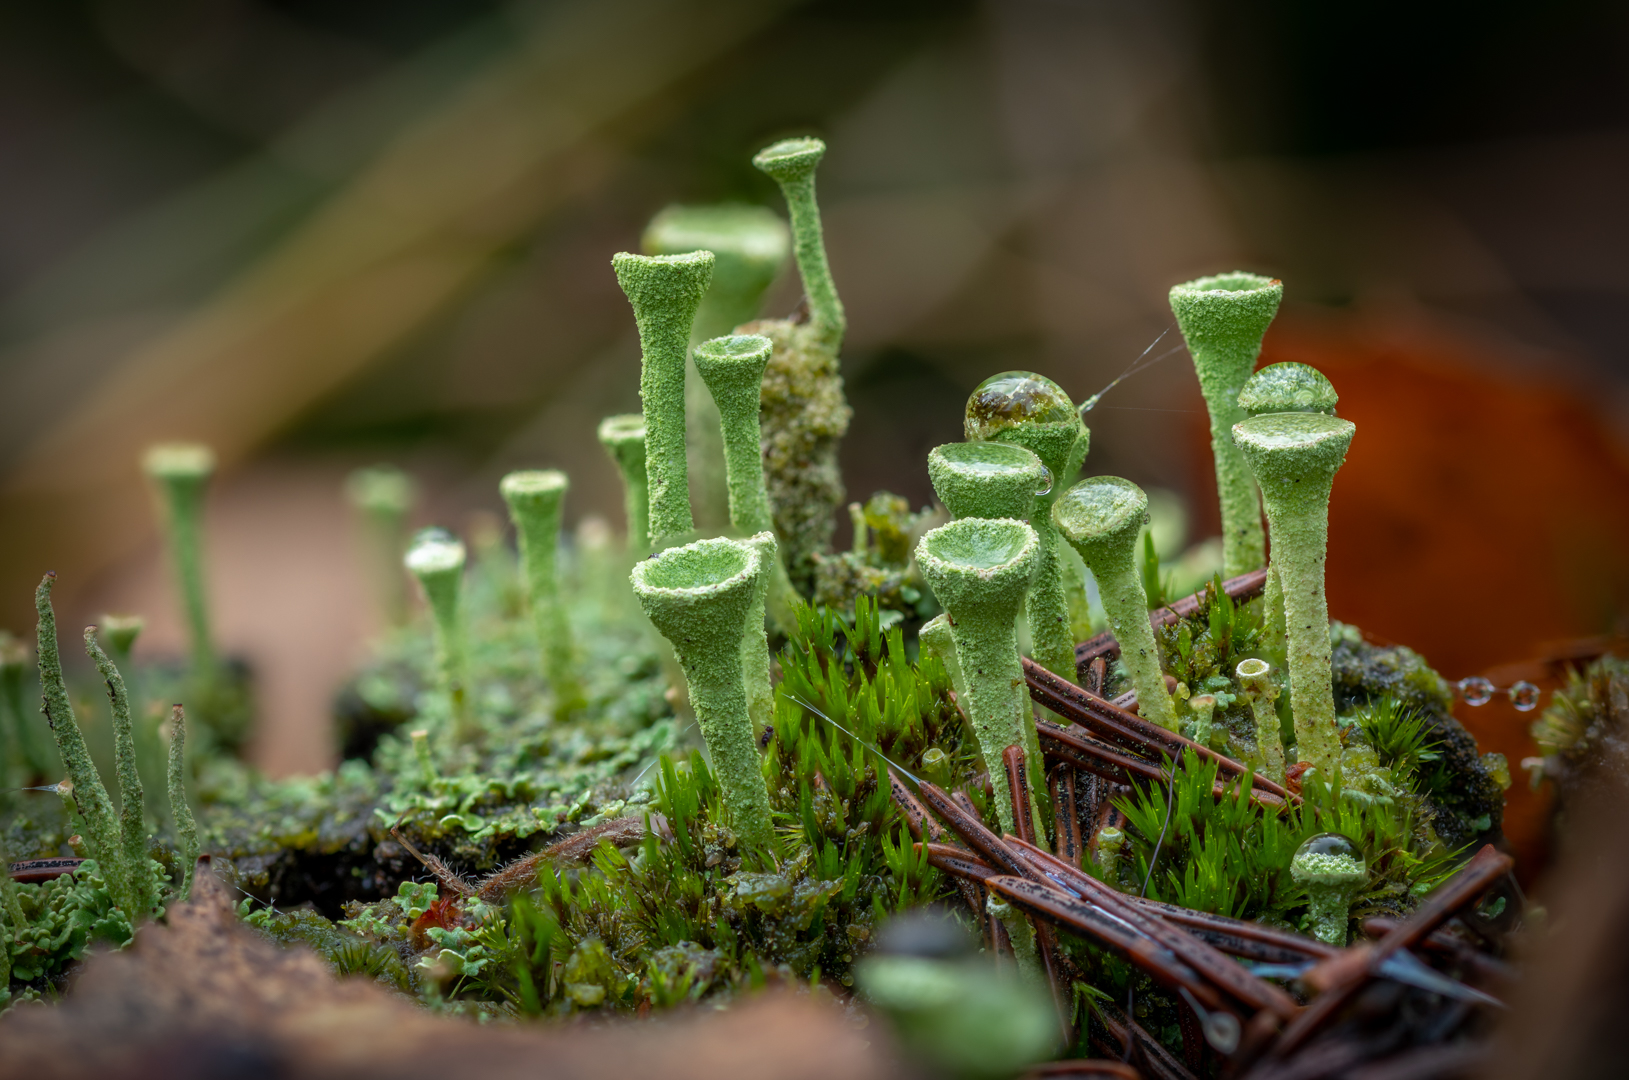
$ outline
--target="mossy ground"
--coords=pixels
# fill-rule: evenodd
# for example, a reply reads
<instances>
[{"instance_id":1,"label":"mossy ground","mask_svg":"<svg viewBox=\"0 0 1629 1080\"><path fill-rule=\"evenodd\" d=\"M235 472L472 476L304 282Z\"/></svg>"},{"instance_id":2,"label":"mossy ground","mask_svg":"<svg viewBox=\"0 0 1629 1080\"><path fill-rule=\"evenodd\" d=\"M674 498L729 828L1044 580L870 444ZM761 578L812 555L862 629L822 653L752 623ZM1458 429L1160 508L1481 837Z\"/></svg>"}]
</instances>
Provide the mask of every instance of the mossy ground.
<instances>
[{"instance_id":1,"label":"mossy ground","mask_svg":"<svg viewBox=\"0 0 1629 1080\"><path fill-rule=\"evenodd\" d=\"M987 805L980 761L937 661L917 658L905 611L862 596L844 607L799 608L797 628L779 651L774 727L764 735L763 766L777 825L772 847L755 850L736 839L696 737L672 709L657 642L628 595L625 559L604 542L575 545L565 579L587 708L572 722L557 725L510 553L491 543L478 552L465 592L475 708L484 738L455 745L446 703L434 689L429 628L421 623L387 635L341 697L356 755L330 774L272 783L218 754L196 760L198 813L205 847L238 882L245 919L279 941L311 944L340 972L365 974L437 1008L506 1017L645 1011L701 999L721 1001L770 982L815 985L842 996L883 919L902 908L960 897L914 850L879 776L881 761L837 724L901 765ZM1447 686L1412 652L1375 647L1336 624L1335 676L1348 768L1342 790L1310 790L1303 808L1275 816L1238 797L1211 798L1212 769L1189 760L1170 783L1119 800L1130 825L1122 852L1093 870L1120 888L1212 911L1298 927L1307 905L1287 866L1305 836L1333 830L1354 839L1371 868L1353 915L1405 912L1472 841L1498 832L1498 771L1447 713ZM1214 590L1194 615L1161 632L1168 670L1189 691L1218 697L1214 745L1247 761L1255 751L1249 712L1230 676L1239 659L1261 653L1261 600L1235 604ZM391 827L471 880L591 826L631 816L658 826L620 849L605 841L583 861L543 862L527 886L487 901L450 896L391 835ZM58 903L54 934L69 934L13 973L13 989L48 994L91 939L126 940L129 929L107 925L91 873L73 883L20 887L32 910ZM1083 941L1064 939L1079 1004L1136 990L1139 1017L1176 1047L1176 1002L1116 958ZM14 858L58 853L71 827L54 795L14 792L6 839ZM408 732L426 730L428 759L418 757Z\"/></svg>"}]
</instances>

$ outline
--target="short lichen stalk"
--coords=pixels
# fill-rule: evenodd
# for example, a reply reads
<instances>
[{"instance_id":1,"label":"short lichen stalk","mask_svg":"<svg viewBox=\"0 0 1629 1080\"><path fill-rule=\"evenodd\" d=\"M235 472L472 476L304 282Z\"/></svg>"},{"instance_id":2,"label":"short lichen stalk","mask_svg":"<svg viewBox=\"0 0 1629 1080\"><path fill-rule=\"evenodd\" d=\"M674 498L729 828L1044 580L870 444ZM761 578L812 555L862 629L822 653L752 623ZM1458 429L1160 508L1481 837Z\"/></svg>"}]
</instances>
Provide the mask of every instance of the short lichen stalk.
<instances>
[{"instance_id":1,"label":"short lichen stalk","mask_svg":"<svg viewBox=\"0 0 1629 1080\"><path fill-rule=\"evenodd\" d=\"M1333 782L1339 767L1339 744L1332 687L1328 605L1325 588L1329 500L1334 479L1355 433L1353 423L1319 413L1278 413L1251 418L1235 426L1234 435L1260 485L1271 532L1273 559L1281 583L1286 619L1289 684L1299 760L1310 763L1327 782Z\"/></svg>"},{"instance_id":2,"label":"short lichen stalk","mask_svg":"<svg viewBox=\"0 0 1629 1080\"><path fill-rule=\"evenodd\" d=\"M1287 362L1265 366L1251 376L1238 396L1238 403L1246 418L1285 412L1315 412L1333 416L1339 398L1329 380L1315 368L1303 364ZM1270 564L1264 595L1264 618L1263 641L1265 650L1280 664L1288 658L1282 588L1277 569Z\"/></svg>"},{"instance_id":3,"label":"short lichen stalk","mask_svg":"<svg viewBox=\"0 0 1629 1080\"><path fill-rule=\"evenodd\" d=\"M1258 658L1247 658L1237 665L1236 672L1245 697L1249 702L1253 712L1257 750L1261 763L1261 775L1282 784L1285 777L1285 761L1278 715L1273 704L1277 692L1269 676L1272 669L1270 664Z\"/></svg>"},{"instance_id":4,"label":"short lichen stalk","mask_svg":"<svg viewBox=\"0 0 1629 1080\"><path fill-rule=\"evenodd\" d=\"M765 149L753 158L754 165L779 183L790 213L795 255L807 301L807 319L760 320L737 328L738 333L760 334L771 339L774 349L762 388L763 454L767 488L777 534L784 546L783 557L793 584L808 595L814 589L815 557L830 550L837 508L844 503L844 490L837 459L838 446L852 413L844 398L838 356L847 322L826 258L813 176L826 148L818 138L788 139Z\"/></svg>"},{"instance_id":5,"label":"short lichen stalk","mask_svg":"<svg viewBox=\"0 0 1629 1080\"><path fill-rule=\"evenodd\" d=\"M955 650L953 634L949 617L941 613L923 625L918 632L918 638L922 649L939 659L962 708L966 710L969 699L966 680Z\"/></svg>"},{"instance_id":6,"label":"short lichen stalk","mask_svg":"<svg viewBox=\"0 0 1629 1080\"><path fill-rule=\"evenodd\" d=\"M1307 929L1312 935L1329 944L1343 947L1347 944L1351 902L1356 892L1367 879L1367 867L1360 851L1348 838L1337 834L1327 833L1311 837L1299 847L1291 863L1291 877L1305 889L1309 903Z\"/></svg>"},{"instance_id":7,"label":"short lichen stalk","mask_svg":"<svg viewBox=\"0 0 1629 1080\"><path fill-rule=\"evenodd\" d=\"M204 581L202 543L204 494L215 465L213 453L207 447L189 444L157 445L146 453L143 468L159 490L164 510L163 518L174 570L182 596L189 635L192 664L195 677L213 679L217 664Z\"/></svg>"},{"instance_id":8,"label":"short lichen stalk","mask_svg":"<svg viewBox=\"0 0 1629 1080\"><path fill-rule=\"evenodd\" d=\"M1053 506L1053 520L1059 532L1080 554L1097 581L1105 612L1120 649L1121 659L1138 700L1138 709L1141 716L1175 732L1178 728L1174 705L1165 683L1158 649L1149 620L1147 594L1137 566L1136 547L1139 534L1148 521L1147 496L1137 485L1117 477L1093 477L1073 486Z\"/></svg>"},{"instance_id":9,"label":"short lichen stalk","mask_svg":"<svg viewBox=\"0 0 1629 1080\"><path fill-rule=\"evenodd\" d=\"M765 207L730 204L714 206L669 206L650 221L641 242L646 255L673 255L705 250L715 254L713 279L697 311L691 334L692 346L722 335L759 316L764 294L788 258L790 239L786 224ZM718 408L696 374L693 361L686 377L686 434L693 506L699 529L720 530L728 519L724 453Z\"/></svg>"},{"instance_id":10,"label":"short lichen stalk","mask_svg":"<svg viewBox=\"0 0 1629 1080\"><path fill-rule=\"evenodd\" d=\"M766 616L767 599L774 590L776 571L781 570L777 541L772 531L764 530L743 541L753 547L763 569L757 581L742 636L742 661L749 713L755 730L762 730L773 722L774 706Z\"/></svg>"},{"instance_id":11,"label":"short lichen stalk","mask_svg":"<svg viewBox=\"0 0 1629 1080\"><path fill-rule=\"evenodd\" d=\"M636 565L632 575L633 588L648 617L672 644L687 677L691 700L736 832L750 844L767 849L774 843L768 791L762 774L743 661L744 644L753 607L767 572L758 544L717 538L668 549Z\"/></svg>"},{"instance_id":12,"label":"short lichen stalk","mask_svg":"<svg viewBox=\"0 0 1629 1080\"><path fill-rule=\"evenodd\" d=\"M694 528L690 502L686 445L685 376L690 333L697 309L711 281L714 259L711 252L701 251L683 255L652 257L619 252L612 261L616 276L633 309L641 343L641 371L640 392L646 426L646 463L649 497L649 541L654 545L690 534Z\"/></svg>"},{"instance_id":13,"label":"short lichen stalk","mask_svg":"<svg viewBox=\"0 0 1629 1080\"><path fill-rule=\"evenodd\" d=\"M1259 568L1266 563L1265 539L1261 525L1261 508L1250 472L1231 437L1233 426L1246 417L1238 399L1261 350L1262 339L1278 308L1284 289L1279 281L1243 272L1198 279L1171 288L1170 305L1187 344L1208 409L1223 528L1223 574L1230 578Z\"/></svg>"},{"instance_id":14,"label":"short lichen stalk","mask_svg":"<svg viewBox=\"0 0 1629 1080\"><path fill-rule=\"evenodd\" d=\"M44 710L72 788L67 801L85 822L84 836L88 847L100 865L114 899L132 918L144 912L132 882L132 873L145 868L145 863L133 869L126 859L121 827L106 789L91 758L73 710L63 676L51 592L56 580L54 572L45 574L36 592L37 632L37 658Z\"/></svg>"},{"instance_id":15,"label":"short lichen stalk","mask_svg":"<svg viewBox=\"0 0 1629 1080\"><path fill-rule=\"evenodd\" d=\"M564 498L570 482L565 474L556 470L511 472L499 484L515 527L529 609L538 639L544 675L548 680L555 696L555 720L565 720L584 705L574 661L572 635L559 583L558 548Z\"/></svg>"},{"instance_id":16,"label":"short lichen stalk","mask_svg":"<svg viewBox=\"0 0 1629 1080\"><path fill-rule=\"evenodd\" d=\"M189 896L194 872L200 849L197 827L185 794L185 749L186 727L183 706L175 703L172 707L167 768L167 792L178 843L176 858L180 871L180 880L171 899L185 901Z\"/></svg>"},{"instance_id":17,"label":"short lichen stalk","mask_svg":"<svg viewBox=\"0 0 1629 1080\"><path fill-rule=\"evenodd\" d=\"M1031 450L1047 471L1023 517L1030 522L1040 540L1040 561L1025 605L1033 657L1041 666L1072 682L1077 678L1074 666L1074 638L1065 588L1066 562L1060 556L1050 510L1057 495L1079 470L1089 448L1089 434L1067 394L1051 380L1031 372L1002 372L981 383L970 397L965 410L965 435L968 440L991 440Z\"/></svg>"},{"instance_id":18,"label":"short lichen stalk","mask_svg":"<svg viewBox=\"0 0 1629 1080\"><path fill-rule=\"evenodd\" d=\"M121 858L130 875L131 899L137 906L130 912L132 916L149 913L157 904L158 898L151 888L151 876L145 872L147 857L147 831L144 819L144 790L137 766L136 741L129 700L122 675L98 643L96 627L86 627L83 636L87 654L96 666L106 688L110 706L115 744L116 773L120 797L119 829Z\"/></svg>"},{"instance_id":19,"label":"short lichen stalk","mask_svg":"<svg viewBox=\"0 0 1629 1080\"><path fill-rule=\"evenodd\" d=\"M627 530L626 544L629 554L641 554L649 549L649 494L646 461L646 427L643 414L620 414L605 418L598 427L597 437L618 468L624 486L624 501Z\"/></svg>"},{"instance_id":20,"label":"short lichen stalk","mask_svg":"<svg viewBox=\"0 0 1629 1080\"><path fill-rule=\"evenodd\" d=\"M1011 745L1022 746L1028 761L1042 761L1013 625L1040 560L1040 542L1034 530L1023 522L1010 519L963 518L926 533L916 548L917 561L936 597L949 615L951 633L967 691L967 708L994 791L995 808L1005 832L1017 833L1002 752ZM1036 818L1035 836L1044 837L1038 793L1032 790L1028 799Z\"/></svg>"},{"instance_id":21,"label":"short lichen stalk","mask_svg":"<svg viewBox=\"0 0 1629 1080\"><path fill-rule=\"evenodd\" d=\"M464 545L445 530L432 528L421 531L410 546L404 560L407 569L418 581L432 616L438 689L447 703L454 741L462 744L477 741L482 733L474 712L467 682L467 653L460 607L460 598L466 554Z\"/></svg>"},{"instance_id":22,"label":"short lichen stalk","mask_svg":"<svg viewBox=\"0 0 1629 1080\"><path fill-rule=\"evenodd\" d=\"M347 497L360 516L369 572L381 612L392 626L406 624L409 611L406 582L401 563L407 541L408 516L412 510L415 494L413 482L405 472L392 466L382 465L356 469L347 478L345 488Z\"/></svg>"}]
</instances>

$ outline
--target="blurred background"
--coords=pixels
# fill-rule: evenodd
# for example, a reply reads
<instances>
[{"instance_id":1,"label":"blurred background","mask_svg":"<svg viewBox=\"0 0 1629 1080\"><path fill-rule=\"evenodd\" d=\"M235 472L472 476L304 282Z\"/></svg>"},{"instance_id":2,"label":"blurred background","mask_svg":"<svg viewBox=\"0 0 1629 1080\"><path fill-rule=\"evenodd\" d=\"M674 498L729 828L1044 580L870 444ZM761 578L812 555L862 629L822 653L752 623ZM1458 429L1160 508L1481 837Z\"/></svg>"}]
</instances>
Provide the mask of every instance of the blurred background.
<instances>
[{"instance_id":1,"label":"blurred background","mask_svg":"<svg viewBox=\"0 0 1629 1080\"><path fill-rule=\"evenodd\" d=\"M842 363L855 418L842 455L851 498L882 488L928 503L927 449L958 437L965 396L987 374L1018 367L1049 374L1080 401L1109 383L1170 325L1169 285L1235 267L1283 277L1287 296L1265 356L1323 367L1360 432L1336 486L1330 571L1333 615L1422 652L1450 679L1481 673L1554 677L1569 640L1621 633L1629 606L1629 124L1629 9L1606 0L1360 5L1129 0L880 3L743 0L352 0L62 0L0 8L0 627L32 634L31 589L46 568L60 572L59 609L71 627L112 609L148 617L138 653L178 654L183 637L137 458L151 441L199 438L220 454L207 551L221 640L254 667L261 713L253 756L275 775L330 765L329 700L375 627L341 480L353 466L388 460L413 470L426 493L418 517L464 530L500 510L495 480L513 466L562 467L573 477L568 516L621 519L617 476L592 435L602 415L637 409L638 340L608 263L665 204L738 200L784 208L749 156L775 137L819 133L831 147L819 177L831 262L851 320ZM1180 351L1117 387L1092 414L1091 472L1120 474L1183 499L1192 543L1217 529L1206 423L1190 363ZM1460 717L1513 764L1531 751L1523 715L1498 702ZM1543 829L1518 771L1512 839L1535 845ZM798 302L790 279L772 291L771 314Z\"/></svg>"}]
</instances>

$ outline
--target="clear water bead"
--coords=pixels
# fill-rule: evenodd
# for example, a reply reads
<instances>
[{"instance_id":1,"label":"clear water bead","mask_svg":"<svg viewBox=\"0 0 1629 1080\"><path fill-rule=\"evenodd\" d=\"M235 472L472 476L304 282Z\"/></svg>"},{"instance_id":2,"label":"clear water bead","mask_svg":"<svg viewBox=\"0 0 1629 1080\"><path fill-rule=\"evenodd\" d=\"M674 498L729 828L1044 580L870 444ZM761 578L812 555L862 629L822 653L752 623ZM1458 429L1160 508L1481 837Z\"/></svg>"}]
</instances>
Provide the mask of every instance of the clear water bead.
<instances>
[{"instance_id":1,"label":"clear water bead","mask_svg":"<svg viewBox=\"0 0 1629 1080\"><path fill-rule=\"evenodd\" d=\"M1052 490L1054 485L1053 473L1043 465L1044 476L1043 485L1035 493L1037 497L1047 496Z\"/></svg>"},{"instance_id":2,"label":"clear water bead","mask_svg":"<svg viewBox=\"0 0 1629 1080\"><path fill-rule=\"evenodd\" d=\"M1483 677L1473 677L1460 680L1457 686L1461 697L1468 706L1481 706L1487 704L1495 694L1496 688L1492 682Z\"/></svg>"},{"instance_id":3,"label":"clear water bead","mask_svg":"<svg viewBox=\"0 0 1629 1080\"><path fill-rule=\"evenodd\" d=\"M1517 682L1509 688L1508 694L1511 702L1516 709L1524 712L1533 710L1539 703L1541 690L1535 685L1524 680Z\"/></svg>"},{"instance_id":4,"label":"clear water bead","mask_svg":"<svg viewBox=\"0 0 1629 1080\"><path fill-rule=\"evenodd\" d=\"M977 441L993 439L999 431L1018 424L1029 423L1051 424L1077 422L1075 409L1067 394L1054 381L1033 372L1009 371L987 378L974 391L967 404L965 414L965 438Z\"/></svg>"}]
</instances>

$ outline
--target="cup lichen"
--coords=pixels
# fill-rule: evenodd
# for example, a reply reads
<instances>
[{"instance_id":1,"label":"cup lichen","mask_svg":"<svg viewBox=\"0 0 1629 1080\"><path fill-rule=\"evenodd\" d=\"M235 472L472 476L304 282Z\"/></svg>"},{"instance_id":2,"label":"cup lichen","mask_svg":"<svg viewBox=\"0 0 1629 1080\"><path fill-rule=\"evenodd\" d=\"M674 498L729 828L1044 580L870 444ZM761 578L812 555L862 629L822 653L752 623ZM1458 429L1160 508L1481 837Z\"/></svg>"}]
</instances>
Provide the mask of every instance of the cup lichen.
<instances>
[{"instance_id":1,"label":"cup lichen","mask_svg":"<svg viewBox=\"0 0 1629 1080\"><path fill-rule=\"evenodd\" d=\"M203 571L203 506L205 491L216 466L213 452L204 445L179 443L152 446L143 457L143 469L160 493L164 512L162 516L176 579L182 596L194 674L201 679L213 678L217 663Z\"/></svg>"},{"instance_id":2,"label":"cup lichen","mask_svg":"<svg viewBox=\"0 0 1629 1080\"><path fill-rule=\"evenodd\" d=\"M949 615L951 632L967 691L967 708L995 794L995 808L1006 832L1017 834L1002 753L1008 746L1022 746L1028 761L1042 761L1013 624L1039 564L1041 543L1034 529L1019 519L962 518L924 534L916 549L918 563L936 597ZM1034 790L1028 796L1037 822L1035 836L1046 836Z\"/></svg>"},{"instance_id":3,"label":"cup lichen","mask_svg":"<svg viewBox=\"0 0 1629 1080\"><path fill-rule=\"evenodd\" d=\"M1051 510L1058 533L1076 549L1096 579L1109 625L1119 644L1121 660L1136 694L1140 715L1174 732L1178 727L1174 704L1166 687L1158 649L1149 620L1147 593L1136 561L1137 536L1148 521L1147 496L1135 483L1117 477L1102 476L1086 479L1063 493Z\"/></svg>"},{"instance_id":4,"label":"cup lichen","mask_svg":"<svg viewBox=\"0 0 1629 1080\"><path fill-rule=\"evenodd\" d=\"M627 532L626 545L629 553L640 553L649 549L649 494L646 461L646 426L643 414L615 414L602 420L597 430L597 437L618 468L624 486L624 502Z\"/></svg>"},{"instance_id":5,"label":"cup lichen","mask_svg":"<svg viewBox=\"0 0 1629 1080\"><path fill-rule=\"evenodd\" d=\"M630 581L647 616L673 646L687 678L691 700L736 832L750 844L767 849L773 844L771 810L759 758L743 661L744 643L755 601L759 603L766 570L758 544L715 537L668 549L636 565Z\"/></svg>"},{"instance_id":6,"label":"cup lichen","mask_svg":"<svg viewBox=\"0 0 1629 1080\"><path fill-rule=\"evenodd\" d=\"M416 498L415 484L403 470L387 464L357 468L345 480L345 494L361 518L370 572L380 607L390 625L404 626L409 614L408 594L401 564L407 541L408 518Z\"/></svg>"},{"instance_id":7,"label":"cup lichen","mask_svg":"<svg viewBox=\"0 0 1629 1080\"><path fill-rule=\"evenodd\" d=\"M640 393L646 426L646 465L648 489L649 540L653 545L691 533L694 528L690 502L686 445L685 374L691 330L698 307L711 281L714 259L712 252L698 251L680 255L647 256L621 252L613 257L614 272L634 311L641 347Z\"/></svg>"},{"instance_id":8,"label":"cup lichen","mask_svg":"<svg viewBox=\"0 0 1629 1080\"><path fill-rule=\"evenodd\" d=\"M1252 708L1258 756L1261 764L1261 774L1282 785L1285 778L1285 761L1278 715L1273 704L1277 694L1270 677L1273 666L1261 658L1247 658L1237 665L1235 671L1245 696Z\"/></svg>"},{"instance_id":9,"label":"cup lichen","mask_svg":"<svg viewBox=\"0 0 1629 1080\"><path fill-rule=\"evenodd\" d=\"M1263 337L1278 309L1283 294L1282 282L1250 273L1238 272L1197 279L1172 287L1169 302L1188 347L1208 409L1223 528L1223 575L1230 578L1259 568L1266 563L1265 539L1261 525L1261 509L1249 469L1231 437L1233 426L1246 417L1238 399L1260 353Z\"/></svg>"},{"instance_id":10,"label":"cup lichen","mask_svg":"<svg viewBox=\"0 0 1629 1080\"><path fill-rule=\"evenodd\" d=\"M1356 428L1351 422L1320 413L1272 413L1239 422L1232 432L1260 487L1271 532L1273 559L1281 585L1285 613L1289 684L1299 760L1310 763L1326 781L1333 781L1339 766L1339 746L1331 677L1331 646L1325 580L1329 501L1335 474L1343 462Z\"/></svg>"},{"instance_id":11,"label":"cup lichen","mask_svg":"<svg viewBox=\"0 0 1629 1080\"><path fill-rule=\"evenodd\" d=\"M475 742L482 734L470 700L467 679L467 655L460 604L466 553L463 543L446 530L432 527L420 531L410 545L404 559L405 567L418 581L432 616L438 688L447 704L455 741L464 743Z\"/></svg>"},{"instance_id":12,"label":"cup lichen","mask_svg":"<svg viewBox=\"0 0 1629 1080\"><path fill-rule=\"evenodd\" d=\"M500 482L500 492L507 504L517 535L517 542L529 609L538 636L543 671L555 694L555 720L565 720L585 704L574 664L572 635L559 584L558 551L563 505L570 479L559 470L528 470L508 473Z\"/></svg>"},{"instance_id":13,"label":"cup lichen","mask_svg":"<svg viewBox=\"0 0 1629 1080\"><path fill-rule=\"evenodd\" d=\"M1359 848L1347 837L1334 833L1325 833L1310 837L1299 846L1291 862L1291 876L1306 892L1309 901L1308 928L1312 935L1329 944L1343 947L1347 944L1351 899L1367 878L1367 867Z\"/></svg>"}]
</instances>

